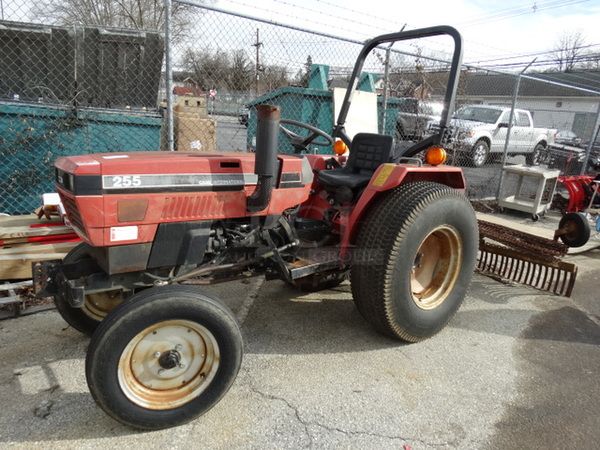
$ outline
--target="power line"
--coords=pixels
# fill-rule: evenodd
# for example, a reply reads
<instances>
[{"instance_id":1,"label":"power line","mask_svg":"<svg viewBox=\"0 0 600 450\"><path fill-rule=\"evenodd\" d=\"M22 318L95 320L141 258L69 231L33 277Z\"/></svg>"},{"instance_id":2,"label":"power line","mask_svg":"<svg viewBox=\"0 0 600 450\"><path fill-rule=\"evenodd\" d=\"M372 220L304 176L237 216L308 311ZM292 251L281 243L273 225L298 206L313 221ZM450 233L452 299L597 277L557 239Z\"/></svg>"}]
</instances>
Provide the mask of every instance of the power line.
<instances>
[{"instance_id":1,"label":"power line","mask_svg":"<svg viewBox=\"0 0 600 450\"><path fill-rule=\"evenodd\" d=\"M588 2L590 0L551 0L547 1L534 2L534 6L527 6L515 8L507 8L498 10L489 14L474 17L461 22L460 25L464 27L480 25L494 21L503 20L529 14L533 14L542 11Z\"/></svg>"},{"instance_id":2,"label":"power line","mask_svg":"<svg viewBox=\"0 0 600 450\"><path fill-rule=\"evenodd\" d=\"M344 10L360 16L365 16L370 17L375 19L379 22L384 21L382 22L387 22L394 25L395 29L399 28L398 25L398 21L392 20L371 14L345 7L343 5L331 3L324 0L315 0L319 3L334 7L334 8Z\"/></svg>"},{"instance_id":3,"label":"power line","mask_svg":"<svg viewBox=\"0 0 600 450\"><path fill-rule=\"evenodd\" d=\"M227 0L227 2L239 5L248 7L253 9L253 10L266 12L270 14L274 11L271 9L259 7L251 3L245 1ZM298 22L298 15L288 14L281 11L277 11L278 16L286 17L293 20L291 22ZM315 19L313 14L312 22L316 24L325 26L330 28L332 22L323 22ZM294 5L290 5L297 8L306 9ZM323 15L320 12L319 15Z\"/></svg>"},{"instance_id":4,"label":"power line","mask_svg":"<svg viewBox=\"0 0 600 450\"><path fill-rule=\"evenodd\" d=\"M504 20L528 14L534 14L543 11L589 2L589 0L540 0L526 6L503 8L488 13L472 16L457 25L462 28L480 25L494 21ZM338 21L344 21L349 23L358 25L362 28L361 32L362 36L367 36L364 29L370 29L377 28L378 32L385 32L390 31L361 20L344 17L340 15L332 16L336 21L329 21L326 23L315 19L323 15L323 11L318 9L311 8L300 4L295 4L293 0L271 0L287 7L284 9L294 8L301 11L305 11L310 14L310 20L316 24L323 25L331 27L332 23L338 25ZM392 31L398 29L397 22L384 17L350 8L324 0L315 0L320 4L333 7L337 10L350 12L355 17L368 17L377 20L378 25L382 22L395 25ZM255 9L273 13L273 10L259 7L244 1L228 0L233 3L250 7ZM298 16L281 11L281 7L277 13L283 16L298 20Z\"/></svg>"},{"instance_id":5,"label":"power line","mask_svg":"<svg viewBox=\"0 0 600 450\"><path fill-rule=\"evenodd\" d=\"M461 22L464 27L480 25L492 21L504 20L528 14L534 14L541 11L565 7L588 2L590 0L542 0L534 3L535 9L531 4L514 8L503 8L484 14L476 15ZM294 4L294 0L271 0L274 2L286 6L286 8L278 8L278 15L292 18L296 24L302 17L299 12L290 14L280 10L294 8L299 11L304 11L309 13L313 23L325 25L329 28L333 25L340 29L339 21L345 21L355 24L363 25L370 28L373 24L367 24L363 21L336 16L329 16L327 23L317 20L317 17L324 17L323 12L316 9ZM530 61L524 62L517 60L539 56L548 56L556 51L543 51L516 55L498 56L481 60L476 63L468 63L472 65L477 64L496 63L489 66L511 68L522 67ZM334 6L339 10L352 12L355 16L375 18L381 22L394 23L389 20L375 15L358 11L342 6L333 4L326 0L316 0L319 4ZM268 9L259 7L242 0L226 0L234 4L247 6L254 9L274 13L273 8ZM543 58L535 64L539 66L552 64L548 58ZM428 41L428 46L435 46L440 44ZM299 40L288 44L302 45ZM378 33L387 32L380 27ZM426 51L429 49L418 47ZM594 46L600 44L593 44L590 48ZM364 29L359 31L364 33ZM284 41L280 42L283 46Z\"/></svg>"},{"instance_id":6,"label":"power line","mask_svg":"<svg viewBox=\"0 0 600 450\"><path fill-rule=\"evenodd\" d=\"M530 58L549 55L554 54L565 51L590 49L594 47L600 47L600 44L592 44L588 45L569 48L563 48L530 53L511 56L499 56L492 59L477 60L477 62L464 63L470 65L491 63L499 61L507 61L517 59Z\"/></svg>"}]
</instances>

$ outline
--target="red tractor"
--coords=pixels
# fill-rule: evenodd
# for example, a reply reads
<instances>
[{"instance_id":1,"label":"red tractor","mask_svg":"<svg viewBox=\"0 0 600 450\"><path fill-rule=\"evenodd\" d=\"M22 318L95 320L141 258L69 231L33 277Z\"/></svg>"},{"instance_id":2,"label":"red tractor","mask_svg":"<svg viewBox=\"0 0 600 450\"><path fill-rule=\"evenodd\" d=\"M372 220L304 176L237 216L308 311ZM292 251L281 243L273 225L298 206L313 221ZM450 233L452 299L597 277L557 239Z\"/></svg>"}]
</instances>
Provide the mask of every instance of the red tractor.
<instances>
[{"instance_id":1,"label":"red tractor","mask_svg":"<svg viewBox=\"0 0 600 450\"><path fill-rule=\"evenodd\" d=\"M459 309L470 283L478 251L478 226L472 207L464 195L465 181L461 169L443 165L445 152L439 147L453 106L461 61L462 45L460 34L451 27L442 26L379 36L365 44L353 70L350 85L354 87L368 53L382 43L446 34L454 40L454 52L439 133L417 143L394 144L390 136L360 133L350 140L343 129L353 93L349 88L332 136L309 125L281 119L278 107L259 106L256 153L207 154L172 152L145 152L94 154L60 158L56 162L56 185L70 223L84 242L62 260L34 263L34 281L39 295L53 295L58 311L72 327L93 336L86 357L86 376L90 391L101 409L120 422L142 429L160 429L189 422L215 405L231 386L240 368L243 349L242 336L233 313L218 299L196 286L259 275L281 279L300 288L315 290L336 286L350 274L352 295L358 311L379 332L411 343L436 335ZM311 145L332 145L337 137L350 148L347 160L334 155L302 154ZM280 128L298 153L277 154L277 145ZM307 137L290 131L290 124L309 130ZM427 163L414 156L427 150Z\"/></svg>"}]
</instances>

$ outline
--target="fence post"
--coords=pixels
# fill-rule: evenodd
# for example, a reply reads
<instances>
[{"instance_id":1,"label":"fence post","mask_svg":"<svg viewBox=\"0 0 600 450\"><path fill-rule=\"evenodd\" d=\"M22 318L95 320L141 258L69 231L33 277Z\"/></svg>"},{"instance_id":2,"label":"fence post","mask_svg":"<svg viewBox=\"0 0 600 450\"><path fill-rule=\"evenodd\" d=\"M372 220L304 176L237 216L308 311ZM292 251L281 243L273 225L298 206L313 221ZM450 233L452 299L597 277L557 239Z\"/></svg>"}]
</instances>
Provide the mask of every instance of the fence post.
<instances>
[{"instance_id":1,"label":"fence post","mask_svg":"<svg viewBox=\"0 0 600 450\"><path fill-rule=\"evenodd\" d=\"M385 134L385 126L387 118L387 101L389 85L389 69L391 48L394 43L390 43L386 49L385 58L384 76L383 80L384 84L383 86L382 103L382 118L379 131L381 134Z\"/></svg>"},{"instance_id":2,"label":"fence post","mask_svg":"<svg viewBox=\"0 0 600 450\"><path fill-rule=\"evenodd\" d=\"M511 132L513 124L514 113L519 92L521 82L521 78L524 72L535 62L537 58L535 58L517 75L517 79L513 95L510 112L506 138L505 140L503 153L500 167L501 167L500 179L498 185L496 196L497 199L499 199L501 193L503 181L503 169L506 163L506 161Z\"/></svg>"},{"instance_id":3,"label":"fence post","mask_svg":"<svg viewBox=\"0 0 600 450\"><path fill-rule=\"evenodd\" d=\"M174 117L172 93L173 89L172 57L171 38L171 21L172 17L171 12L172 0L165 0L165 79L166 99L167 109L166 113L167 127L166 133L167 145L167 151L174 151Z\"/></svg>"},{"instance_id":4,"label":"fence post","mask_svg":"<svg viewBox=\"0 0 600 450\"><path fill-rule=\"evenodd\" d=\"M600 101L599 101L595 123L585 154L585 157L582 165L580 169L580 175L585 175L587 170L587 166L591 155L591 150L593 147L594 143L598 137L598 134L600 130Z\"/></svg>"}]
</instances>

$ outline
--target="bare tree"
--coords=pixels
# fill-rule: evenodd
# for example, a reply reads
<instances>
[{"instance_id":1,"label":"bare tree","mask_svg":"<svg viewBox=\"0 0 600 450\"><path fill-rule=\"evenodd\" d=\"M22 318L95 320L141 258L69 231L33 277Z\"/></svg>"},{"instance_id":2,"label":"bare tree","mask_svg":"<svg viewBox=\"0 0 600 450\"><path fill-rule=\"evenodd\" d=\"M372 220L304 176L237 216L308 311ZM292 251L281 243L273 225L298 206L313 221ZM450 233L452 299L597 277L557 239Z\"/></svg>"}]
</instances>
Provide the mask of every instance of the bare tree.
<instances>
[{"instance_id":1,"label":"bare tree","mask_svg":"<svg viewBox=\"0 0 600 450\"><path fill-rule=\"evenodd\" d=\"M586 57L585 42L585 37L582 30L573 30L563 32L557 39L554 47L552 51L554 60L557 66L558 71L565 72L572 72L582 61Z\"/></svg>"},{"instance_id":2,"label":"bare tree","mask_svg":"<svg viewBox=\"0 0 600 450\"><path fill-rule=\"evenodd\" d=\"M61 25L95 25L146 30L163 30L165 26L165 0L40 0L35 10L33 19L49 23L53 23ZM173 37L179 36L192 24L199 14L198 9L189 5L173 2L172 6L173 26Z\"/></svg>"},{"instance_id":3,"label":"bare tree","mask_svg":"<svg viewBox=\"0 0 600 450\"><path fill-rule=\"evenodd\" d=\"M226 78L229 89L233 91L245 91L250 90L253 78L254 66L243 49L232 52L232 61L230 70L228 72L228 77Z\"/></svg>"},{"instance_id":4,"label":"bare tree","mask_svg":"<svg viewBox=\"0 0 600 450\"><path fill-rule=\"evenodd\" d=\"M289 85L290 83L288 72L287 68L282 66L272 65L265 68L263 76L261 80L262 89L267 92L276 89Z\"/></svg>"},{"instance_id":5,"label":"bare tree","mask_svg":"<svg viewBox=\"0 0 600 450\"><path fill-rule=\"evenodd\" d=\"M254 81L255 67L245 51L240 49L229 52L207 48L200 50L188 48L181 61L182 65L189 74L191 80L197 88L206 91L210 89L215 89L232 92L246 92L252 89ZM288 85L289 81L287 68L273 65L264 68L261 72L260 87L261 91L270 91Z\"/></svg>"},{"instance_id":6,"label":"bare tree","mask_svg":"<svg viewBox=\"0 0 600 450\"><path fill-rule=\"evenodd\" d=\"M600 68L600 53L589 53L586 59L586 62L584 66L585 69L594 70L599 70Z\"/></svg>"},{"instance_id":7,"label":"bare tree","mask_svg":"<svg viewBox=\"0 0 600 450\"><path fill-rule=\"evenodd\" d=\"M220 50L212 51L208 49L198 50L188 49L183 56L183 64L186 70L192 73L191 77L196 86L200 89L206 91L210 89L228 89L226 75L229 73L230 67L229 57L226 52Z\"/></svg>"},{"instance_id":8,"label":"bare tree","mask_svg":"<svg viewBox=\"0 0 600 450\"><path fill-rule=\"evenodd\" d=\"M309 54L303 68L299 70L295 77L295 82L298 86L303 87L308 87L311 72L313 63L312 58Z\"/></svg>"}]
</instances>

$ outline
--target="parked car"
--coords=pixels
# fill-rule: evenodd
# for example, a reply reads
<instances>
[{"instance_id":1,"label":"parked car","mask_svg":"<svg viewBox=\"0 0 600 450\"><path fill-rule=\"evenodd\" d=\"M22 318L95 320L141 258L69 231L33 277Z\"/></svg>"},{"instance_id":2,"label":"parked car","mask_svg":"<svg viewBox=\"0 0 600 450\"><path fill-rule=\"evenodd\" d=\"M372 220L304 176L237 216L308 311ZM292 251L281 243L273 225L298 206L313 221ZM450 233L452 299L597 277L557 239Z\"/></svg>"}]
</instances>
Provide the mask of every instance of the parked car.
<instances>
[{"instance_id":1,"label":"parked car","mask_svg":"<svg viewBox=\"0 0 600 450\"><path fill-rule=\"evenodd\" d=\"M396 141L408 141L406 140L418 141L432 134L431 124L439 122L444 105L443 102L439 102L428 100L422 100L415 98L404 98L399 107L396 131Z\"/></svg>"},{"instance_id":2,"label":"parked car","mask_svg":"<svg viewBox=\"0 0 600 450\"><path fill-rule=\"evenodd\" d=\"M596 136L596 138L592 144L591 151L592 154L595 154L600 155L600 136ZM589 145L589 140L582 140L580 144L580 147L587 149Z\"/></svg>"},{"instance_id":3,"label":"parked car","mask_svg":"<svg viewBox=\"0 0 600 450\"><path fill-rule=\"evenodd\" d=\"M462 155L473 167L482 167L492 156L498 156L503 154L508 131L510 115L510 108L490 105L466 105L456 111L450 123L451 140L450 146L453 151ZM508 155L525 155L527 165L538 165L543 157L547 146L555 141L556 130L534 127L532 116L529 111L515 108L512 120L512 131L507 149Z\"/></svg>"},{"instance_id":4,"label":"parked car","mask_svg":"<svg viewBox=\"0 0 600 450\"><path fill-rule=\"evenodd\" d=\"M555 141L556 144L559 144L575 146L580 146L582 141L573 131L567 130L561 130L556 134Z\"/></svg>"},{"instance_id":5,"label":"parked car","mask_svg":"<svg viewBox=\"0 0 600 450\"><path fill-rule=\"evenodd\" d=\"M239 124L243 125L248 126L249 114L249 109L247 108L241 108L238 113L238 120Z\"/></svg>"},{"instance_id":6,"label":"parked car","mask_svg":"<svg viewBox=\"0 0 600 450\"><path fill-rule=\"evenodd\" d=\"M559 169L562 176L572 175L576 175L580 173L582 165L585 159L586 151L582 148L570 145L562 144L549 145L546 156L546 161L549 169Z\"/></svg>"}]
</instances>

